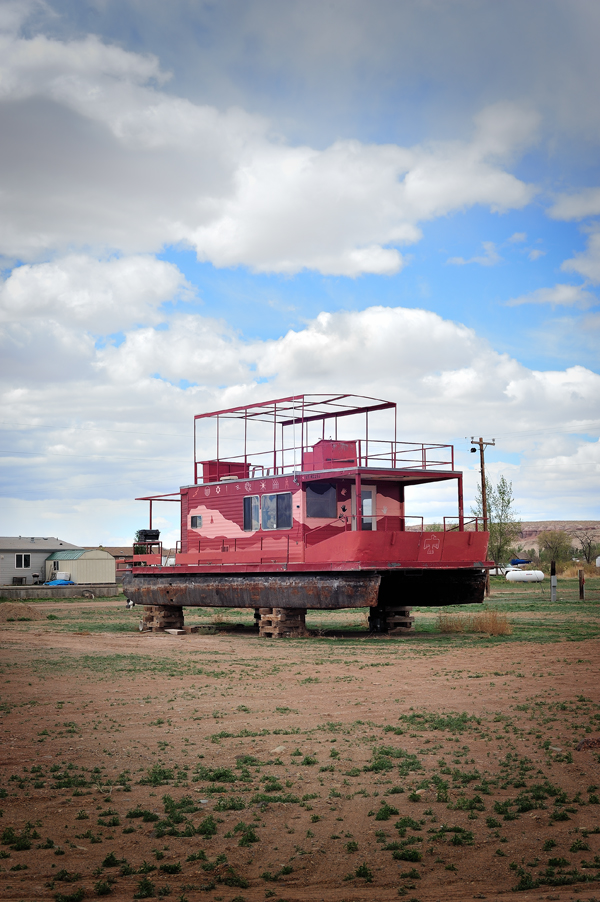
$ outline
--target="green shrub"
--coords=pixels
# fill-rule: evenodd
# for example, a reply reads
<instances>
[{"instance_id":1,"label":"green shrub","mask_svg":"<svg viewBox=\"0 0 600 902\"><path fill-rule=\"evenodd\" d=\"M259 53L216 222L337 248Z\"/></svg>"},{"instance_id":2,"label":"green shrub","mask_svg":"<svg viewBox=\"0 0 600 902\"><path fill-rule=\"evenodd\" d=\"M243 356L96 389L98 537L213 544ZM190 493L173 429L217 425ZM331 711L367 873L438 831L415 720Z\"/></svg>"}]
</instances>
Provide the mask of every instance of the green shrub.
<instances>
[{"instance_id":1,"label":"green shrub","mask_svg":"<svg viewBox=\"0 0 600 902\"><path fill-rule=\"evenodd\" d=\"M159 865L159 871L160 871L166 874L176 874L181 873L182 868L181 863L177 862L178 863L167 863Z\"/></svg>"},{"instance_id":2,"label":"green shrub","mask_svg":"<svg viewBox=\"0 0 600 902\"><path fill-rule=\"evenodd\" d=\"M393 852L393 858L397 860L415 862L422 861L422 854L418 850L405 848Z\"/></svg>"},{"instance_id":3,"label":"green shrub","mask_svg":"<svg viewBox=\"0 0 600 902\"><path fill-rule=\"evenodd\" d=\"M196 829L196 833L203 836L210 837L216 835L217 831L217 825L213 815L208 815L199 825Z\"/></svg>"},{"instance_id":4,"label":"green shrub","mask_svg":"<svg viewBox=\"0 0 600 902\"><path fill-rule=\"evenodd\" d=\"M138 891L134 895L134 899L143 899L153 897L155 894L155 885L146 875L138 882Z\"/></svg>"}]
</instances>

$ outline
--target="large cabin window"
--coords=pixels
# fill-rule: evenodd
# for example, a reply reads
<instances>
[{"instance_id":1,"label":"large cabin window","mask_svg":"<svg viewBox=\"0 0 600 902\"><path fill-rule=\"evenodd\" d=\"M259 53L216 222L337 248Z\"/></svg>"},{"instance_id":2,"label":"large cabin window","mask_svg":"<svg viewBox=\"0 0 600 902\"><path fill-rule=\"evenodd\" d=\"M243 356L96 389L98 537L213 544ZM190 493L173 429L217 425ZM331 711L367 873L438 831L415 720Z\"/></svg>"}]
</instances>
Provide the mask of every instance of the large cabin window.
<instances>
[{"instance_id":1,"label":"large cabin window","mask_svg":"<svg viewBox=\"0 0 600 902\"><path fill-rule=\"evenodd\" d=\"M262 528L266 530L281 529L290 529L292 526L292 493L280 493L278 494L270 494L262 496Z\"/></svg>"},{"instance_id":2,"label":"large cabin window","mask_svg":"<svg viewBox=\"0 0 600 902\"><path fill-rule=\"evenodd\" d=\"M243 527L244 531L255 531L259 529L260 521L259 515L260 511L259 498L258 494L252 496L248 496L243 499L244 503L243 516Z\"/></svg>"},{"instance_id":3,"label":"large cabin window","mask_svg":"<svg viewBox=\"0 0 600 902\"><path fill-rule=\"evenodd\" d=\"M191 529L201 529L202 527L202 516L191 516Z\"/></svg>"},{"instance_id":4,"label":"large cabin window","mask_svg":"<svg viewBox=\"0 0 600 902\"><path fill-rule=\"evenodd\" d=\"M306 487L306 517L334 519L337 515L337 505L336 486L329 483L317 483L309 483Z\"/></svg>"}]
</instances>

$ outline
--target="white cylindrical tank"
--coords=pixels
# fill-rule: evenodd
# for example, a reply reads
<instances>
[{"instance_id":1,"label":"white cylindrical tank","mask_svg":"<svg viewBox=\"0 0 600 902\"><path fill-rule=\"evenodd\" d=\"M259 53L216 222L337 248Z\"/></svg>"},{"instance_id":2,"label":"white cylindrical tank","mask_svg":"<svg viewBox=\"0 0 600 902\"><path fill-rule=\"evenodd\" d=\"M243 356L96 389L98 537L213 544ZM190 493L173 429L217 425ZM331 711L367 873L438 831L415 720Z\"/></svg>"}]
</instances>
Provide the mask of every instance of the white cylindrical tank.
<instances>
[{"instance_id":1,"label":"white cylindrical tank","mask_svg":"<svg viewBox=\"0 0 600 902\"><path fill-rule=\"evenodd\" d=\"M522 571L520 570L512 570L506 573L506 580L512 582L541 582L544 578L544 572L537 570Z\"/></svg>"}]
</instances>

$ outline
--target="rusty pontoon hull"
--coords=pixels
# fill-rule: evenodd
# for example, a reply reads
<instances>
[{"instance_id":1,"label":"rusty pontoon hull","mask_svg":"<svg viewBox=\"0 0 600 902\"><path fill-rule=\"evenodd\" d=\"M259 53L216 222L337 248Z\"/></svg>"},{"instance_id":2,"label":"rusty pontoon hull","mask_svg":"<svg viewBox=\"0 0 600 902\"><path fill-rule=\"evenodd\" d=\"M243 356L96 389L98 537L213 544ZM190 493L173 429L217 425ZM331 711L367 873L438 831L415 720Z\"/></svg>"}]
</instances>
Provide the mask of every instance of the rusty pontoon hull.
<instances>
[{"instance_id":1,"label":"rusty pontoon hull","mask_svg":"<svg viewBox=\"0 0 600 902\"><path fill-rule=\"evenodd\" d=\"M134 577L129 574L124 578L123 591L131 603L142 605L170 605L186 607L214 607L259 608L274 607L304 609L330 609L372 607L377 604L381 576L377 574L283 574L271 575L251 573L232 576L196 573L165 578L164 574L153 576Z\"/></svg>"},{"instance_id":2,"label":"rusty pontoon hull","mask_svg":"<svg viewBox=\"0 0 600 902\"><path fill-rule=\"evenodd\" d=\"M414 570L389 572L261 574L253 573L232 575L194 573L165 576L164 571L155 575L133 576L129 574L124 578L123 591L131 603L138 605L171 605L184 607L287 608L325 610L333 609L386 606L401 604L413 606L438 606L484 602L485 570Z\"/></svg>"}]
</instances>

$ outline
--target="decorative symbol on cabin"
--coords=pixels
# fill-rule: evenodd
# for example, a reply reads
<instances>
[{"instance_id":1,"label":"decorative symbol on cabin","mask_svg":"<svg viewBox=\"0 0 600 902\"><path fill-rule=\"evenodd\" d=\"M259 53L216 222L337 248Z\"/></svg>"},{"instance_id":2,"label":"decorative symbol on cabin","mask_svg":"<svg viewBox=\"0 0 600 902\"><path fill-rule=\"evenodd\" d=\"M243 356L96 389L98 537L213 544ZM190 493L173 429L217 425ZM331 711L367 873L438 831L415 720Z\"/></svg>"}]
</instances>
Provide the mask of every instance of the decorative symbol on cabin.
<instances>
[{"instance_id":1,"label":"decorative symbol on cabin","mask_svg":"<svg viewBox=\"0 0 600 902\"><path fill-rule=\"evenodd\" d=\"M245 486L244 486L246 491L250 493L251 489L252 486L250 482L245 482Z\"/></svg>"},{"instance_id":2,"label":"decorative symbol on cabin","mask_svg":"<svg viewBox=\"0 0 600 902\"><path fill-rule=\"evenodd\" d=\"M260 484L260 488L264 490L266 489L266 483L265 481L261 481Z\"/></svg>"},{"instance_id":3,"label":"decorative symbol on cabin","mask_svg":"<svg viewBox=\"0 0 600 902\"><path fill-rule=\"evenodd\" d=\"M348 491L347 488L343 488L340 490L340 494L343 496L347 495Z\"/></svg>"},{"instance_id":4,"label":"decorative symbol on cabin","mask_svg":"<svg viewBox=\"0 0 600 902\"><path fill-rule=\"evenodd\" d=\"M208 487L207 486L204 490L206 496L210 495L210 488Z\"/></svg>"},{"instance_id":5,"label":"decorative symbol on cabin","mask_svg":"<svg viewBox=\"0 0 600 902\"><path fill-rule=\"evenodd\" d=\"M272 489L275 490L279 489L279 480L275 479L273 480L272 481Z\"/></svg>"},{"instance_id":6,"label":"decorative symbol on cabin","mask_svg":"<svg viewBox=\"0 0 600 902\"><path fill-rule=\"evenodd\" d=\"M219 486L217 486L215 490L217 494L219 494L221 490L221 487Z\"/></svg>"},{"instance_id":7,"label":"decorative symbol on cabin","mask_svg":"<svg viewBox=\"0 0 600 902\"><path fill-rule=\"evenodd\" d=\"M440 544L440 539L436 536L429 536L423 541L423 546L428 554L433 554L439 550Z\"/></svg>"},{"instance_id":8,"label":"decorative symbol on cabin","mask_svg":"<svg viewBox=\"0 0 600 902\"><path fill-rule=\"evenodd\" d=\"M236 487L236 491L239 491L240 489L239 483L237 483L235 487Z\"/></svg>"}]
</instances>

